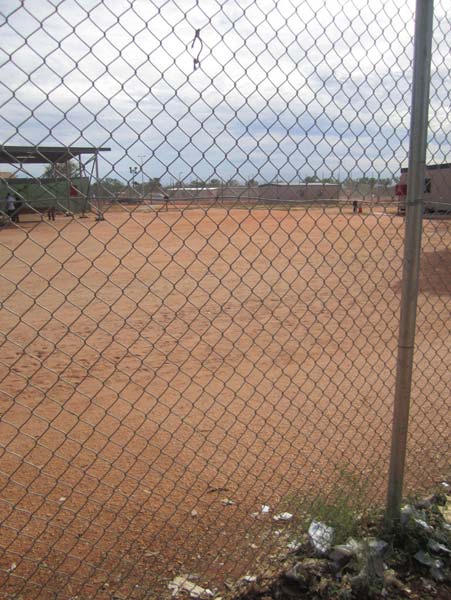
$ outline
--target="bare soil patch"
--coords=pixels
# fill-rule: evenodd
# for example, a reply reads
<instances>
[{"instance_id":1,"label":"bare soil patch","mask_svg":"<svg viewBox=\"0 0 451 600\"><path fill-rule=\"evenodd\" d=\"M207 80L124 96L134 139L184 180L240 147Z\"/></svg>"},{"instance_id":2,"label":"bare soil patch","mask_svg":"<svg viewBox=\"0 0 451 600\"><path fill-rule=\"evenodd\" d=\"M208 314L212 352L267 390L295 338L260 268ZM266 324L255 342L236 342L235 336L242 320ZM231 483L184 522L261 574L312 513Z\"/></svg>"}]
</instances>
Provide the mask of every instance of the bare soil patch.
<instances>
[{"instance_id":1,"label":"bare soil patch","mask_svg":"<svg viewBox=\"0 0 451 600\"><path fill-rule=\"evenodd\" d=\"M103 222L57 218L56 224L32 223L0 230L0 346L0 498L1 537L0 542L0 598L46 599L51 598L161 598L168 594L167 581L181 573L198 573L200 582L220 588L225 578L241 577L275 543L267 527L250 515L266 502L275 507L294 488L314 496L320 488L326 489L337 464L345 463L367 480L373 497L384 495L395 375L404 219L386 214L352 214L335 208L310 210L220 209L155 212L111 212ZM449 362L450 332L450 224L433 221L425 223L424 246L425 259L419 302L417 349L409 450L408 483L427 486L445 471L449 449Z\"/></svg>"}]
</instances>

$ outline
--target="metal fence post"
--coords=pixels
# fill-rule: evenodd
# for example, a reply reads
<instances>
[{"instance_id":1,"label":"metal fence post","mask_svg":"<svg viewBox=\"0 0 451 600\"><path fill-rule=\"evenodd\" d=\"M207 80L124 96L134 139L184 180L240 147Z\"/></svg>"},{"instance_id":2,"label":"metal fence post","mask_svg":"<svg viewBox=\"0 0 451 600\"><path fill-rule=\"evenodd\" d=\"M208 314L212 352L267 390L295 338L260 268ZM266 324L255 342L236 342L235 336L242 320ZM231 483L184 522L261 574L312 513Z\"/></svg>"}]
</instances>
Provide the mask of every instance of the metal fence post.
<instances>
[{"instance_id":1,"label":"metal fence post","mask_svg":"<svg viewBox=\"0 0 451 600\"><path fill-rule=\"evenodd\" d=\"M421 243L423 200L427 135L433 12L433 0L417 0L416 5L412 93L410 142L408 169L404 258L397 366L397 372L392 432L390 465L386 512L386 519L389 523L398 518L402 496L406 450L413 363Z\"/></svg>"}]
</instances>

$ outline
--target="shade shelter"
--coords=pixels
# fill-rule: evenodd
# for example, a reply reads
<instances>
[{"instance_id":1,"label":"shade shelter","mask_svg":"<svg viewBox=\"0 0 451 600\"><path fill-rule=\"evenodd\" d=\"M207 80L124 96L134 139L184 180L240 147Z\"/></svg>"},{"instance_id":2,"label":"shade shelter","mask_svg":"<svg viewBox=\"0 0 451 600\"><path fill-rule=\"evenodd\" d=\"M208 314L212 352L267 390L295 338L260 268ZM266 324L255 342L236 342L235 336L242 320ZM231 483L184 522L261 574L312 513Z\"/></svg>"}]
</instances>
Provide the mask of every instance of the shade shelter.
<instances>
[{"instance_id":1,"label":"shade shelter","mask_svg":"<svg viewBox=\"0 0 451 600\"><path fill-rule=\"evenodd\" d=\"M6 178L0 176L0 197L3 198L9 190L19 197L29 211L39 213L52 207L67 213L85 213L89 206L94 206L98 215L102 215L102 209L100 195L98 156L102 152L110 151L110 148L100 147L56 146L14 146L0 145L0 164L14 165L16 169L14 176ZM26 167L35 164L42 164L50 166L44 176L32 176Z\"/></svg>"}]
</instances>

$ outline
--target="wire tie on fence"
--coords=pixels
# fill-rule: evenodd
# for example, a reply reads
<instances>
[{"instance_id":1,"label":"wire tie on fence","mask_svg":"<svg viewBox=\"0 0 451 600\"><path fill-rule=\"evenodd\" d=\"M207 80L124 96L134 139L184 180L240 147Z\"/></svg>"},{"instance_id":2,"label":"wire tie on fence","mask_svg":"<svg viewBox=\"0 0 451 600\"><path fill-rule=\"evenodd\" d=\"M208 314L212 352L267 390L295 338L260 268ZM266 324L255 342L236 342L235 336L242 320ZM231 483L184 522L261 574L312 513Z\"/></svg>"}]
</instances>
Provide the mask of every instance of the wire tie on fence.
<instances>
[{"instance_id":1,"label":"wire tie on fence","mask_svg":"<svg viewBox=\"0 0 451 600\"><path fill-rule=\"evenodd\" d=\"M200 65L200 55L202 51L203 47L203 42L200 36L200 29L196 29L194 37L191 46L191 48L193 48L197 39L200 43L200 47L196 57L194 58L193 59L194 70L196 70Z\"/></svg>"}]
</instances>

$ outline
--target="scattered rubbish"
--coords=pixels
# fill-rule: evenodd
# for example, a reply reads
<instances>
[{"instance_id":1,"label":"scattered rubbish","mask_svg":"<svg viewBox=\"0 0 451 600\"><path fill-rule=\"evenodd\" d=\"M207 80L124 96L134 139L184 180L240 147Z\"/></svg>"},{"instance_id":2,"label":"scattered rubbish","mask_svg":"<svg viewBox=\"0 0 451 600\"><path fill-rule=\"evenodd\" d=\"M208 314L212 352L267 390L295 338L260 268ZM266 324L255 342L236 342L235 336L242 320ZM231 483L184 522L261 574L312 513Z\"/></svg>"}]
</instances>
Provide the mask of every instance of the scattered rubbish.
<instances>
[{"instance_id":1,"label":"scattered rubbish","mask_svg":"<svg viewBox=\"0 0 451 600\"><path fill-rule=\"evenodd\" d=\"M381 593L384 585L384 564L380 556L368 554L364 558L360 572L355 576L350 579L351 587L356 597L369 597L372 592Z\"/></svg>"},{"instance_id":2,"label":"scattered rubbish","mask_svg":"<svg viewBox=\"0 0 451 600\"><path fill-rule=\"evenodd\" d=\"M305 569L303 563L300 562L296 563L289 569L284 573L284 577L289 580L294 582L303 584L305 581L305 574L306 576Z\"/></svg>"},{"instance_id":3,"label":"scattered rubbish","mask_svg":"<svg viewBox=\"0 0 451 600\"><path fill-rule=\"evenodd\" d=\"M190 514L191 514L191 517L195 518L196 516L197 518L198 514L197 510L193 509Z\"/></svg>"},{"instance_id":4,"label":"scattered rubbish","mask_svg":"<svg viewBox=\"0 0 451 600\"><path fill-rule=\"evenodd\" d=\"M288 512L283 512L273 516L274 521L288 521L292 519L294 515Z\"/></svg>"},{"instance_id":5,"label":"scattered rubbish","mask_svg":"<svg viewBox=\"0 0 451 600\"><path fill-rule=\"evenodd\" d=\"M246 583L253 583L257 581L257 577L256 576L246 575L240 579L241 582Z\"/></svg>"},{"instance_id":6,"label":"scattered rubbish","mask_svg":"<svg viewBox=\"0 0 451 600\"><path fill-rule=\"evenodd\" d=\"M221 503L225 506L234 505L235 503L234 501L228 498L223 498L221 501Z\"/></svg>"},{"instance_id":7,"label":"scattered rubbish","mask_svg":"<svg viewBox=\"0 0 451 600\"><path fill-rule=\"evenodd\" d=\"M59 502L63 502L67 500L67 499L68 498L63 496L59 498Z\"/></svg>"},{"instance_id":8,"label":"scattered rubbish","mask_svg":"<svg viewBox=\"0 0 451 600\"><path fill-rule=\"evenodd\" d=\"M448 565L451 555L450 533L451 529L451 504L449 496L443 492L431 495L404 506L401 513L401 523L406 530L400 540L392 541L394 552L390 552L391 544L376 537L348 538L344 544L332 545L336 533L334 528L327 524L327 516L324 522L317 520L311 521L308 530L308 545L304 533L295 540L290 527L284 527L271 532L277 537L279 550L284 546L288 549L269 557L290 561L291 565L279 574L278 579L262 591L259 581L258 594L264 600L275 597L280 598L303 597L306 593L311 597L323 597L332 590L340 589L344 597L367 598L372 597L385 598L396 596L413 597L418 589L434 592L451 577ZM294 517L291 513L279 513L272 516L274 521L288 521ZM256 518L271 511L268 505L261 505L260 511L251 514ZM256 578L248 574L239 580L246 583L254 583ZM368 528L363 521L363 532L377 531L370 521ZM403 580L405 576L407 582L414 581L411 589ZM415 543L404 543L404 539L413 539ZM424 568L419 568L418 562L429 572L426 577ZM397 573L397 568L401 563L401 570ZM248 544L252 548L256 548L255 544ZM409 565L406 572L405 564Z\"/></svg>"},{"instance_id":9,"label":"scattered rubbish","mask_svg":"<svg viewBox=\"0 0 451 600\"><path fill-rule=\"evenodd\" d=\"M253 549L258 549L258 546L255 544L252 543L248 546Z\"/></svg>"},{"instance_id":10,"label":"scattered rubbish","mask_svg":"<svg viewBox=\"0 0 451 600\"><path fill-rule=\"evenodd\" d=\"M413 517L425 519L425 513L417 510L411 505L406 505L401 508L400 520L402 525L406 525L409 521Z\"/></svg>"},{"instance_id":11,"label":"scattered rubbish","mask_svg":"<svg viewBox=\"0 0 451 600\"><path fill-rule=\"evenodd\" d=\"M384 574L384 581L385 585L389 585L398 589L408 596L412 595L412 590L406 586L405 586L403 582L398 579L394 570L392 569L387 569Z\"/></svg>"},{"instance_id":12,"label":"scattered rubbish","mask_svg":"<svg viewBox=\"0 0 451 600\"><path fill-rule=\"evenodd\" d=\"M419 510L415 508L410 505L405 505L401 510L401 524L405 526L409 524L414 524L421 529L427 532L432 532L433 528L427 523L427 518L425 513L423 510Z\"/></svg>"},{"instance_id":13,"label":"scattered rubbish","mask_svg":"<svg viewBox=\"0 0 451 600\"><path fill-rule=\"evenodd\" d=\"M401 525L406 525L412 518L423 519L423 521L426 517L425 513L416 509L409 504L407 504L401 508Z\"/></svg>"},{"instance_id":14,"label":"scattered rubbish","mask_svg":"<svg viewBox=\"0 0 451 600\"><path fill-rule=\"evenodd\" d=\"M414 518L413 521L414 523L422 529L427 532L431 532L433 531L433 527L431 526L425 521L421 519Z\"/></svg>"},{"instance_id":15,"label":"scattered rubbish","mask_svg":"<svg viewBox=\"0 0 451 600\"><path fill-rule=\"evenodd\" d=\"M251 517L256 519L261 515L268 514L270 511L271 510L269 505L261 505L261 510L250 514Z\"/></svg>"},{"instance_id":16,"label":"scattered rubbish","mask_svg":"<svg viewBox=\"0 0 451 600\"><path fill-rule=\"evenodd\" d=\"M451 485L448 483L444 481L440 482L441 487L445 489L445 490L449 490L451 487Z\"/></svg>"},{"instance_id":17,"label":"scattered rubbish","mask_svg":"<svg viewBox=\"0 0 451 600\"><path fill-rule=\"evenodd\" d=\"M210 486L206 491L206 493L211 494L209 493L220 492L228 491L230 490L226 487L218 487Z\"/></svg>"},{"instance_id":18,"label":"scattered rubbish","mask_svg":"<svg viewBox=\"0 0 451 600\"><path fill-rule=\"evenodd\" d=\"M385 555L389 547L388 543L383 540L378 539L374 538L367 538L364 542L369 550L374 554L381 556Z\"/></svg>"},{"instance_id":19,"label":"scattered rubbish","mask_svg":"<svg viewBox=\"0 0 451 600\"><path fill-rule=\"evenodd\" d=\"M287 547L291 552L296 552L302 545L302 543L300 541L296 540L292 540L288 542Z\"/></svg>"},{"instance_id":20,"label":"scattered rubbish","mask_svg":"<svg viewBox=\"0 0 451 600\"><path fill-rule=\"evenodd\" d=\"M383 561L383 557L389 545L384 541L373 538L368 538L363 540L358 545L357 556L359 564L361 568L357 576L351 579L351 587L361 595L365 596L370 594L370 588L377 589L381 592L384 584L384 576L385 566Z\"/></svg>"},{"instance_id":21,"label":"scattered rubbish","mask_svg":"<svg viewBox=\"0 0 451 600\"><path fill-rule=\"evenodd\" d=\"M433 552L446 554L451 555L451 550L445 545L440 543L435 540L429 539L428 542L428 549L432 551Z\"/></svg>"},{"instance_id":22,"label":"scattered rubbish","mask_svg":"<svg viewBox=\"0 0 451 600\"><path fill-rule=\"evenodd\" d=\"M203 588L200 586L190 581L185 577L181 576L177 576L168 584L168 588L172 591L172 595L173 597L177 596L181 592L185 592L189 593L190 597L195 599L202 600L207 600L210 598L214 598L215 594L211 590Z\"/></svg>"},{"instance_id":23,"label":"scattered rubbish","mask_svg":"<svg viewBox=\"0 0 451 600\"><path fill-rule=\"evenodd\" d=\"M434 495L427 497L421 499L417 501L415 505L417 508L424 509L429 509L435 502L436 498Z\"/></svg>"},{"instance_id":24,"label":"scattered rubbish","mask_svg":"<svg viewBox=\"0 0 451 600\"><path fill-rule=\"evenodd\" d=\"M348 556L356 556L361 547L361 542L356 541L354 538L349 538L345 544L337 545L333 547L331 554L335 553L342 554Z\"/></svg>"},{"instance_id":25,"label":"scattered rubbish","mask_svg":"<svg viewBox=\"0 0 451 600\"><path fill-rule=\"evenodd\" d=\"M10 573L14 571L17 567L17 565L14 561L7 570L8 573Z\"/></svg>"},{"instance_id":26,"label":"scattered rubbish","mask_svg":"<svg viewBox=\"0 0 451 600\"><path fill-rule=\"evenodd\" d=\"M441 583L445 582L447 578L444 573L441 569L435 567L431 567L430 570L430 574L433 579L438 582Z\"/></svg>"},{"instance_id":27,"label":"scattered rubbish","mask_svg":"<svg viewBox=\"0 0 451 600\"><path fill-rule=\"evenodd\" d=\"M370 584L380 591L382 590L384 585L385 567L383 560L383 556L388 549L388 545L385 541L374 538L366 538L358 541L350 537L345 544L334 546L332 550L329 554L329 559L334 561L333 569L337 575L355 556L360 570L357 575L351 577L349 581L354 594L358 597L367 597L370 592L369 587Z\"/></svg>"},{"instance_id":28,"label":"scattered rubbish","mask_svg":"<svg viewBox=\"0 0 451 600\"><path fill-rule=\"evenodd\" d=\"M148 551L144 552L144 557L149 558L155 557L160 555L160 552L158 551Z\"/></svg>"},{"instance_id":29,"label":"scattered rubbish","mask_svg":"<svg viewBox=\"0 0 451 600\"><path fill-rule=\"evenodd\" d=\"M429 554L421 550L415 554L414 557L417 561L424 565L429 567L433 567L439 569L443 567L443 562L439 559L433 557Z\"/></svg>"},{"instance_id":30,"label":"scattered rubbish","mask_svg":"<svg viewBox=\"0 0 451 600\"><path fill-rule=\"evenodd\" d=\"M296 563L288 570L284 573L283 577L288 584L296 584L297 592L306 591L313 582L319 579L326 574L328 566L328 561L324 559L312 558L307 558Z\"/></svg>"},{"instance_id":31,"label":"scattered rubbish","mask_svg":"<svg viewBox=\"0 0 451 600\"><path fill-rule=\"evenodd\" d=\"M321 522L313 520L311 523L308 530L308 537L311 544L316 552L321 555L327 554L331 550L334 533L334 529Z\"/></svg>"},{"instance_id":32,"label":"scattered rubbish","mask_svg":"<svg viewBox=\"0 0 451 600\"><path fill-rule=\"evenodd\" d=\"M334 570L339 571L355 556L356 556L359 550L359 544L355 539L350 538L346 544L334 546L329 554L329 558L333 561L334 565Z\"/></svg>"}]
</instances>

